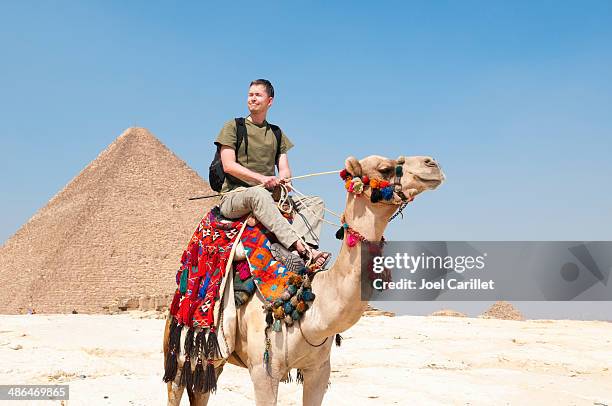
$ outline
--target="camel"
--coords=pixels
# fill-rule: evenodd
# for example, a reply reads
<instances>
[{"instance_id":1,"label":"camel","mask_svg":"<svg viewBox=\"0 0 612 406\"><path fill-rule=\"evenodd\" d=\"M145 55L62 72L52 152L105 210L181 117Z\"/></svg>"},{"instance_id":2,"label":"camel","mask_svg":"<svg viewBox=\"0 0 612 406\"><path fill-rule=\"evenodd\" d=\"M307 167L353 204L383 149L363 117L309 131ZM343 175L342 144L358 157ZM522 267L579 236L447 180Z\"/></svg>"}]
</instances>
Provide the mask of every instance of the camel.
<instances>
[{"instance_id":1,"label":"camel","mask_svg":"<svg viewBox=\"0 0 612 406\"><path fill-rule=\"evenodd\" d=\"M312 290L317 296L300 322L283 326L282 332L269 332L271 343L269 372L265 368L263 361L265 318L262 298L256 294L237 311L237 325L234 351L227 361L235 365L248 369L254 386L255 397L257 406L276 405L279 382L285 378L291 369L299 368L303 377L303 405L310 406L321 405L330 378L330 354L334 335L345 331L359 321L369 302L362 300L361 265L361 243L349 248L344 242L332 267L316 275L312 282ZM394 160L379 156L369 156L359 161L353 157L346 158L345 168L352 175L393 181L397 164L402 167L403 174L392 201L372 203L367 196L347 193L344 220L352 229L357 231L370 242L379 242L390 219L402 202L399 197L413 197L427 190L433 190L444 181L444 175L438 164L431 158L425 156L403 157ZM179 405L184 388L178 385L180 378L178 373L176 379L168 384L168 405ZM190 393L190 405L207 405L210 393ZM168 320L164 337L164 354L167 353L169 325ZM214 366L218 379L226 360L222 360ZM372 287L370 291L363 294L369 298Z\"/></svg>"}]
</instances>

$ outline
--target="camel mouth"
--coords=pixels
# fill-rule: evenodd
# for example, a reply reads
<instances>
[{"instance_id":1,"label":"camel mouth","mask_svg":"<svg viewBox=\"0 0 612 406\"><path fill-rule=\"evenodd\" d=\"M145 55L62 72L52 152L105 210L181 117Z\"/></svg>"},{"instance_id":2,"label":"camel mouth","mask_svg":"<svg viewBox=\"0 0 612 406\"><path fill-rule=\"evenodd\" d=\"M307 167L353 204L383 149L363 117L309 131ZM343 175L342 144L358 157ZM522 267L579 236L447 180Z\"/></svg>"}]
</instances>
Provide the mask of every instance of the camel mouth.
<instances>
[{"instance_id":1,"label":"camel mouth","mask_svg":"<svg viewBox=\"0 0 612 406\"><path fill-rule=\"evenodd\" d=\"M443 174L439 174L441 175L435 178L430 178L418 175L414 175L416 179L425 184L432 187L436 187L438 186L444 181L445 177Z\"/></svg>"}]
</instances>

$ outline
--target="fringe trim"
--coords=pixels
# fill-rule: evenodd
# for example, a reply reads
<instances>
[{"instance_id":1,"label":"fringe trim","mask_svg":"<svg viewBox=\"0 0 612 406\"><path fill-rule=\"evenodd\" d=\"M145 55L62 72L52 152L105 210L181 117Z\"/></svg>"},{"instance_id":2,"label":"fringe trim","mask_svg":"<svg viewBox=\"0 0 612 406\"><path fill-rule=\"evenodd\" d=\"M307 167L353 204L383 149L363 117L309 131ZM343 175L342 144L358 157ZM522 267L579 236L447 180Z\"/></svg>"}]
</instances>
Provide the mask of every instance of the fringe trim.
<instances>
[{"instance_id":1,"label":"fringe trim","mask_svg":"<svg viewBox=\"0 0 612 406\"><path fill-rule=\"evenodd\" d=\"M190 360L189 355L187 355L184 362L180 379L180 383L179 384L180 386L184 386L189 389L192 388L193 384L193 380Z\"/></svg>"},{"instance_id":2,"label":"fringe trim","mask_svg":"<svg viewBox=\"0 0 612 406\"><path fill-rule=\"evenodd\" d=\"M190 357L192 354L194 350L194 336L195 332L194 328L190 328L187 332L185 337L184 348L184 353L186 357Z\"/></svg>"},{"instance_id":3,"label":"fringe trim","mask_svg":"<svg viewBox=\"0 0 612 406\"><path fill-rule=\"evenodd\" d=\"M217 382L215 370L212 360L208 360L205 374L204 392L215 392L217 388Z\"/></svg>"},{"instance_id":4,"label":"fringe trim","mask_svg":"<svg viewBox=\"0 0 612 406\"><path fill-rule=\"evenodd\" d=\"M212 327L208 335L207 348L208 351L207 358L218 359L221 357L221 353L217 338L217 336L214 329Z\"/></svg>"},{"instance_id":5,"label":"fringe trim","mask_svg":"<svg viewBox=\"0 0 612 406\"><path fill-rule=\"evenodd\" d=\"M202 359L198 357L193 379L193 388L194 392L203 392L205 381L205 371L202 363Z\"/></svg>"},{"instance_id":6,"label":"fringe trim","mask_svg":"<svg viewBox=\"0 0 612 406\"><path fill-rule=\"evenodd\" d=\"M178 368L178 357L180 354L180 337L182 326L178 325L177 319L173 317L170 327L169 336L169 342L168 346L169 352L165 360L164 371L165 369L163 380L165 382L169 382L175 379Z\"/></svg>"}]
</instances>

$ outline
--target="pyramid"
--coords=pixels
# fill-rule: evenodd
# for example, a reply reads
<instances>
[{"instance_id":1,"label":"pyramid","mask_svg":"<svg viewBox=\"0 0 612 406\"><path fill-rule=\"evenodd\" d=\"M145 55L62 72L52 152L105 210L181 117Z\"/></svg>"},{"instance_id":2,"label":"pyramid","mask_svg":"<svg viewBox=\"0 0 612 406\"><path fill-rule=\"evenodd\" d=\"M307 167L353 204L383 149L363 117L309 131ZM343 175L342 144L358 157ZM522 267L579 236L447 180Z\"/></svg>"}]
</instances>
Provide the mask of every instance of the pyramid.
<instances>
[{"instance_id":1,"label":"pyramid","mask_svg":"<svg viewBox=\"0 0 612 406\"><path fill-rule=\"evenodd\" d=\"M497 301L485 312L479 316L480 318L491 319L513 320L520 321L524 320L524 317L521 312L514 307L511 303L503 301Z\"/></svg>"},{"instance_id":2,"label":"pyramid","mask_svg":"<svg viewBox=\"0 0 612 406\"><path fill-rule=\"evenodd\" d=\"M0 249L0 313L24 313L32 309L40 313L65 313L69 312L102 313L115 309L165 307L176 287L175 275L182 252L201 218L218 199L186 200L189 196L214 194L206 182L148 131L142 128L129 128L120 136L12 236Z\"/></svg>"}]
</instances>

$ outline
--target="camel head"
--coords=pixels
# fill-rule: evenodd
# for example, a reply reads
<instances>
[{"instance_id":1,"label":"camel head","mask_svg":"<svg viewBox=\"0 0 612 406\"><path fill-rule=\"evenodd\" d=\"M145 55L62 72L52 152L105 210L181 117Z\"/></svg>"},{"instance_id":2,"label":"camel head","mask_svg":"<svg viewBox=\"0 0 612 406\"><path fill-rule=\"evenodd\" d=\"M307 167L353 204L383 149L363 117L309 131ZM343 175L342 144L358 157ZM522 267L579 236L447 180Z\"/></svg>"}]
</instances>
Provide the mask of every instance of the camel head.
<instances>
[{"instance_id":1,"label":"camel head","mask_svg":"<svg viewBox=\"0 0 612 406\"><path fill-rule=\"evenodd\" d=\"M445 179L445 176L437 162L433 158L426 156L415 156L409 157L401 156L394 160L380 156L372 155L360 160L353 157L347 158L345 162L345 168L351 175L361 177L367 176L370 179L380 179L388 181L393 185L396 179L396 167L401 166L402 175L400 180L401 190L406 197L413 197L427 190L432 190L439 186ZM398 184L395 188L396 192L400 191L400 187Z\"/></svg>"}]
</instances>

